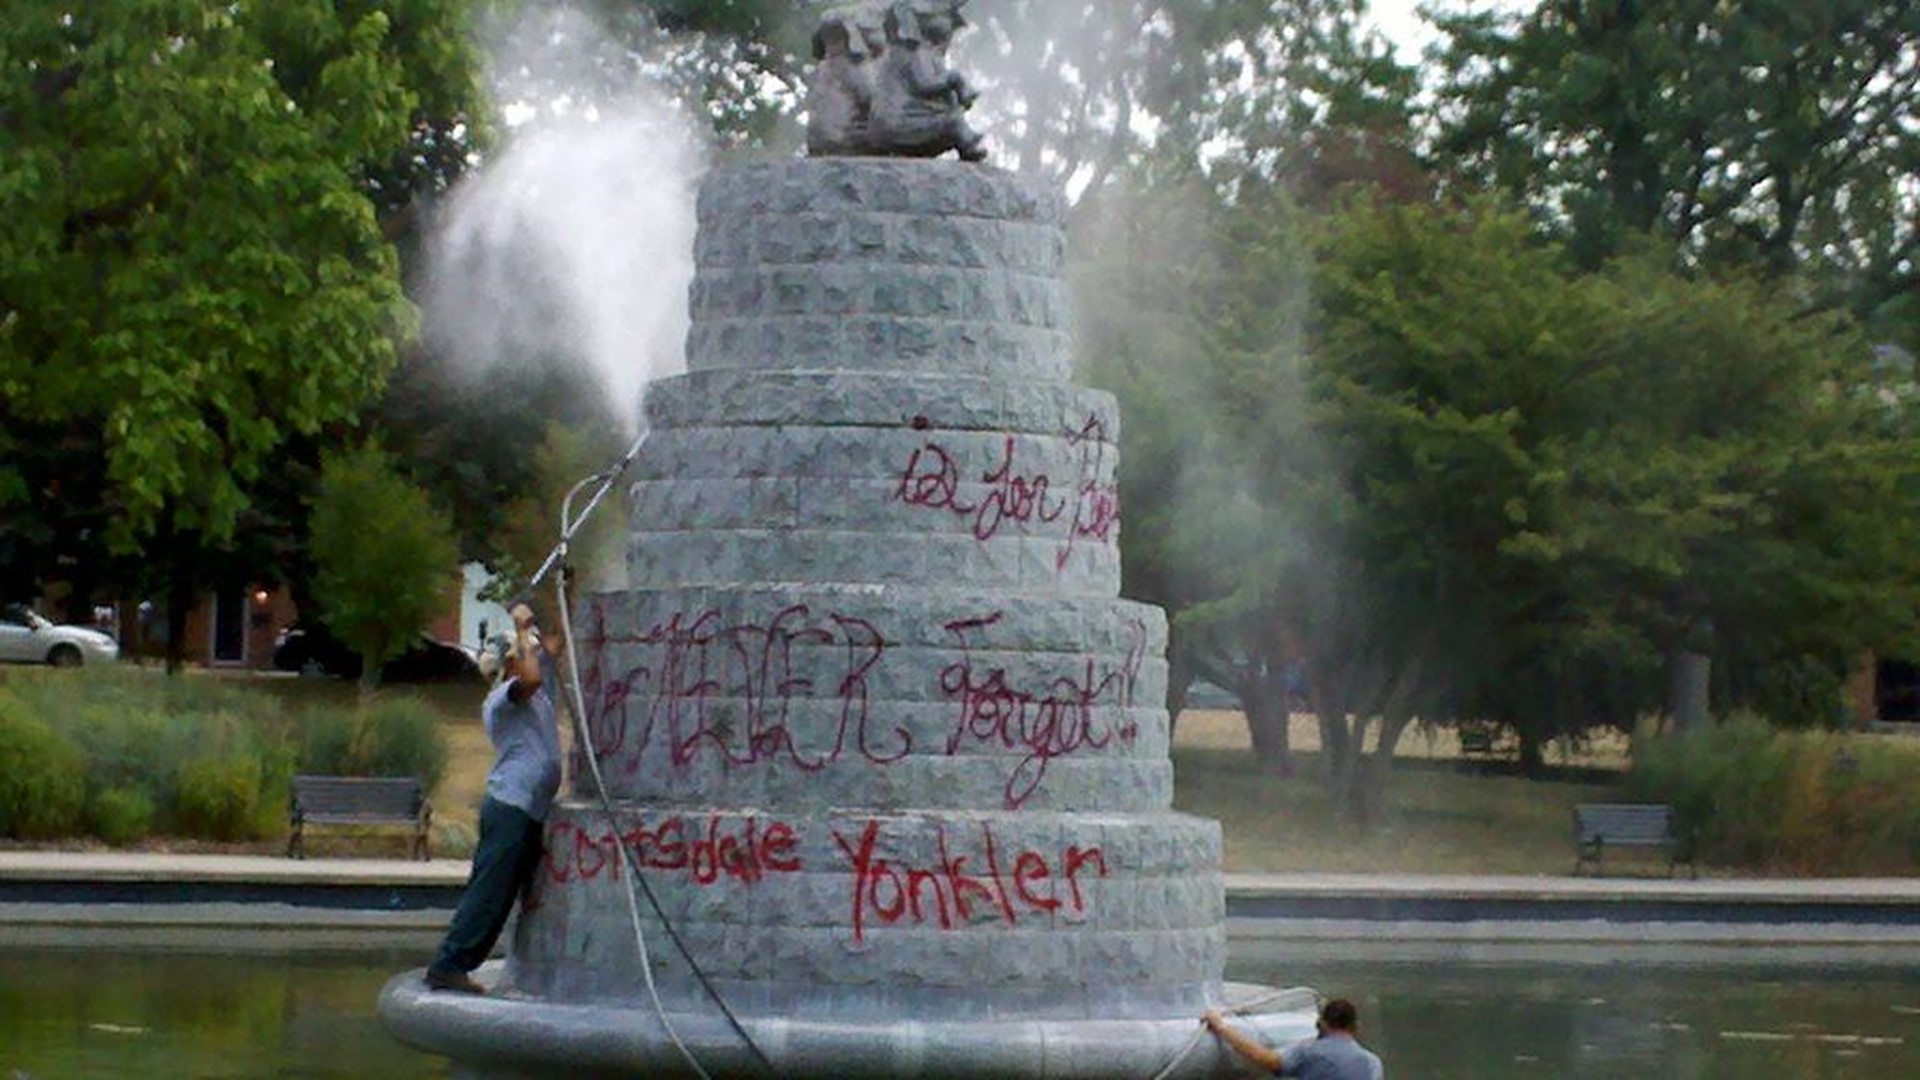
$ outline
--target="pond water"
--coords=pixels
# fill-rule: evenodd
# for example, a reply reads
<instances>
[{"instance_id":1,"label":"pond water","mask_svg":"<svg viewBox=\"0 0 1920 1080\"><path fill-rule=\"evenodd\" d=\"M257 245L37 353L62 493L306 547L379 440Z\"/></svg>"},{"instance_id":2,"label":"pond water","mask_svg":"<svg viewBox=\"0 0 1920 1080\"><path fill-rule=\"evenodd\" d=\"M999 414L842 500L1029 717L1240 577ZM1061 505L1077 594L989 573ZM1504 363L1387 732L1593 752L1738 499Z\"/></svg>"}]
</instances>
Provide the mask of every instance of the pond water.
<instances>
[{"instance_id":1,"label":"pond water","mask_svg":"<svg viewBox=\"0 0 1920 1080\"><path fill-rule=\"evenodd\" d=\"M1616 1080L1621 1077L1690 1080L1763 1076L1771 1080L1920 1077L1920 962L1862 964L1837 958L1786 963L1760 956L1735 963L1613 962L1597 948L1582 956L1545 963L1519 958L1488 962L1323 962L1245 967L1229 972L1237 977L1310 985L1326 994L1353 998L1360 1012L1363 1040L1379 1052L1395 1080L1521 1080Z\"/></svg>"},{"instance_id":2,"label":"pond water","mask_svg":"<svg viewBox=\"0 0 1920 1080\"><path fill-rule=\"evenodd\" d=\"M1735 963L1612 962L1604 950L1545 962L1517 952L1496 962L1376 960L1236 963L1229 975L1253 981L1310 985L1357 1001L1366 1040L1381 1052L1396 1080L1659 1077L1668 1080L1764 1075L1772 1080L1920 1076L1920 958L1859 964L1839 954L1822 959L1768 960L1764 954ZM445 1063L410 1051L386 1035L373 1011L377 992L390 973L418 963L416 953L358 952L221 955L131 950L14 948L0 951L0 1079L13 1080L144 1077L211 1078L446 1078Z\"/></svg>"}]
</instances>

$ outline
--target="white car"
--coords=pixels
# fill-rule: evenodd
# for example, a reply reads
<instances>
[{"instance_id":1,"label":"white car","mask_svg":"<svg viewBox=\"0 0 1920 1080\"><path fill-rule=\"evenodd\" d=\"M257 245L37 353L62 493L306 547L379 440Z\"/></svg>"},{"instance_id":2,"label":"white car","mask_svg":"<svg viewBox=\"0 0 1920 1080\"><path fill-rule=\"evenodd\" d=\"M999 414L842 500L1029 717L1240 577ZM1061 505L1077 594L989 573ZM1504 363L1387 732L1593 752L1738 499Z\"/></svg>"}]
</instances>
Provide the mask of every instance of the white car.
<instances>
[{"instance_id":1,"label":"white car","mask_svg":"<svg viewBox=\"0 0 1920 1080\"><path fill-rule=\"evenodd\" d=\"M56 666L71 667L93 662L109 662L118 658L118 646L113 637L98 630L76 626L55 624L29 609L21 607L9 607L0 611L0 661L52 664Z\"/></svg>"}]
</instances>

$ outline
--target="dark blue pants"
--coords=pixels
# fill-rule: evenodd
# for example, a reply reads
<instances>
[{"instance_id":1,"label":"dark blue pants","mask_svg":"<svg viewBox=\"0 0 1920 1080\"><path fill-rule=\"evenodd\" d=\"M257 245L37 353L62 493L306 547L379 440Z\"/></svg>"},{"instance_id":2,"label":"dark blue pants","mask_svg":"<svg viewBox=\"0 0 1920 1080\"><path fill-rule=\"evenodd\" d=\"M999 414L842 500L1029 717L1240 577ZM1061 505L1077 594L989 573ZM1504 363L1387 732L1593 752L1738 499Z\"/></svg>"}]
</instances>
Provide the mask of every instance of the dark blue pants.
<instances>
[{"instance_id":1,"label":"dark blue pants","mask_svg":"<svg viewBox=\"0 0 1920 1080\"><path fill-rule=\"evenodd\" d=\"M542 852L542 825L520 809L488 797L483 800L479 817L479 837L469 879L432 968L444 972L471 972L489 956L504 926L516 899L538 868Z\"/></svg>"}]
</instances>

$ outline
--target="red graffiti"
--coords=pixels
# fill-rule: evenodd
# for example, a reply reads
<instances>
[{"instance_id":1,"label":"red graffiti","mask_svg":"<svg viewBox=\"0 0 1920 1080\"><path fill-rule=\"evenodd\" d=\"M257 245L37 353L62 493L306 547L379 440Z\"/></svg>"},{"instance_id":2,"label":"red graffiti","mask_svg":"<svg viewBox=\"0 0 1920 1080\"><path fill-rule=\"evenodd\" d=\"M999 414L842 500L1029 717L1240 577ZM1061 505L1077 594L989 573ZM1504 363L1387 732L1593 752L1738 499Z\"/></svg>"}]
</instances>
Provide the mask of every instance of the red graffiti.
<instances>
[{"instance_id":1,"label":"red graffiti","mask_svg":"<svg viewBox=\"0 0 1920 1080\"><path fill-rule=\"evenodd\" d=\"M911 733L896 725L890 738L870 730L867 679L889 646L871 622L834 613L817 618L806 605L792 605L764 624L730 624L714 609L690 618L680 612L632 638L607 637L597 609L591 663L583 681L589 705L589 730L596 753L634 773L656 733L663 732L672 766L684 769L704 752L741 767L781 757L804 771L817 771L853 752L874 764L889 764L912 750ZM838 701L839 714L830 745L803 746L789 715L795 700L822 697ZM837 681L826 695L816 693L815 681L799 668L794 649L839 646L842 659L832 668ZM648 650L645 661L611 677L601 669L610 644L636 644Z\"/></svg>"},{"instance_id":2,"label":"red graffiti","mask_svg":"<svg viewBox=\"0 0 1920 1080\"><path fill-rule=\"evenodd\" d=\"M962 518L972 517L971 532L981 542L995 537L1003 523L1053 522L1059 519L1066 510L1065 500L1047 498L1051 479L1044 473L1022 474L1015 471L1015 436L1007 435L1004 440L1001 463L980 478L992 488L977 502L968 501L960 492L960 473L949 451L933 441L914 451L901 475L895 496L909 505L946 510Z\"/></svg>"},{"instance_id":3,"label":"red graffiti","mask_svg":"<svg viewBox=\"0 0 1920 1080\"><path fill-rule=\"evenodd\" d=\"M971 924L976 907L1010 927L1018 926L1022 914L1046 914L1065 907L1084 913L1086 903L1079 876L1090 868L1099 879L1109 874L1102 850L1069 845L1054 861L1033 850L1009 852L1004 862L989 824L979 824L983 850L980 866L969 868L971 857L951 855L944 826L938 827L936 866L899 866L879 856L880 822L870 820L855 841L834 830L834 841L853 870L850 881L851 929L854 942L863 941L869 925L891 925L904 922L918 926L935 925L944 930Z\"/></svg>"},{"instance_id":4,"label":"red graffiti","mask_svg":"<svg viewBox=\"0 0 1920 1080\"><path fill-rule=\"evenodd\" d=\"M769 874L799 872L802 868L795 831L789 824L777 821L763 823L757 818L733 819L711 814L703 824L674 815L650 826L643 822L616 836L610 827L594 834L565 820L552 823L546 832L544 865L549 878L557 884L594 881L611 867L616 878L624 873L619 847L624 844L640 869L682 873L697 885L706 886L725 880L751 886Z\"/></svg>"},{"instance_id":5,"label":"red graffiti","mask_svg":"<svg viewBox=\"0 0 1920 1080\"><path fill-rule=\"evenodd\" d=\"M987 617L949 622L945 629L955 638L961 657L940 672L940 688L949 700L959 703L959 713L945 748L952 755L969 742L997 744L1006 749L1026 752L1007 780L1004 791L1006 808L1016 809L1040 786L1052 759L1084 749L1100 751L1116 741L1130 748L1138 737L1138 724L1127 712L1133 702L1133 690L1147 651L1146 627L1137 621L1129 627L1134 643L1119 666L1102 672L1093 658L1083 658L1081 671L1058 676L1040 690L1012 687L1005 668L977 666L974 650L986 644L983 636L1003 618L997 613ZM1116 724L1102 709L1120 710L1121 718Z\"/></svg>"},{"instance_id":6,"label":"red graffiti","mask_svg":"<svg viewBox=\"0 0 1920 1080\"><path fill-rule=\"evenodd\" d=\"M961 492L962 477L953 453L940 443L929 440L911 454L899 475L894 497L911 506L947 512L969 521L971 535L983 542L993 539L1008 522L1023 526L1058 523L1072 509L1065 541L1056 555L1056 569L1064 568L1078 542L1088 539L1111 543L1120 514L1117 485L1103 478L1108 439L1105 424L1096 413L1077 432L1068 432L1068 444L1079 452L1079 466L1070 497L1054 494L1057 486L1048 472L1023 470L1016 464L1017 438L1005 435L998 463L978 478L988 491L975 502Z\"/></svg>"},{"instance_id":7,"label":"red graffiti","mask_svg":"<svg viewBox=\"0 0 1920 1080\"><path fill-rule=\"evenodd\" d=\"M1096 413L1090 416L1080 431L1069 436L1067 441L1080 452L1079 479L1075 489L1074 514L1066 542L1056 555L1056 570L1064 568L1076 544L1084 538L1111 544L1120 520L1120 502L1117 484L1100 480L1109 441L1105 426Z\"/></svg>"}]
</instances>

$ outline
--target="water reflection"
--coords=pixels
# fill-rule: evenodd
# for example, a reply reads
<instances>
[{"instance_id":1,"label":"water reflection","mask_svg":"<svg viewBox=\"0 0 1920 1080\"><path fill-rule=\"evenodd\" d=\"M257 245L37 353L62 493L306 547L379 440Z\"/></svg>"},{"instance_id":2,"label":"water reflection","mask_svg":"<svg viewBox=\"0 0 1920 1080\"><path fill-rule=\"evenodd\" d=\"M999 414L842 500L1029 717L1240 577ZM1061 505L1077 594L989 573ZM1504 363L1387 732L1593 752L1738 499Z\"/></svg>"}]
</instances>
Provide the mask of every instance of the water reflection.
<instances>
[{"instance_id":1,"label":"water reflection","mask_svg":"<svg viewBox=\"0 0 1920 1080\"><path fill-rule=\"evenodd\" d=\"M1542 962L1518 951L1498 962L1437 956L1419 960L1284 959L1285 948L1271 958L1235 964L1229 976L1251 981L1310 985L1357 1000L1367 1041L1380 1050L1397 1080L1658 1077L1667 1080L1763 1075L1779 1080L1920 1076L1920 958L1865 964L1843 958L1697 963L1646 962L1601 949ZM16 948L0 953L0 1076L6 1080L131 1077L445 1079L448 1067L392 1041L374 1015L375 996L389 974L418 962L415 953L380 952L218 955L154 951Z\"/></svg>"},{"instance_id":2,"label":"water reflection","mask_svg":"<svg viewBox=\"0 0 1920 1080\"><path fill-rule=\"evenodd\" d=\"M1777 1080L1821 1080L1873 1076L1920 1076L1920 966L1846 963L1738 964L1474 962L1473 961L1253 963L1230 973L1239 978L1302 983L1354 998L1361 1008L1364 1038L1384 1056L1394 1077L1484 1079L1650 1077L1678 1080L1764 1075Z\"/></svg>"},{"instance_id":3,"label":"water reflection","mask_svg":"<svg viewBox=\"0 0 1920 1080\"><path fill-rule=\"evenodd\" d=\"M221 956L192 953L111 951L104 949L10 949L0 956L0 1076L10 1080L149 1077L211 1078L379 1078L437 1080L449 1074L442 1061L417 1054L389 1038L373 1011L378 991L390 973L417 963L417 955L379 952Z\"/></svg>"}]
</instances>

